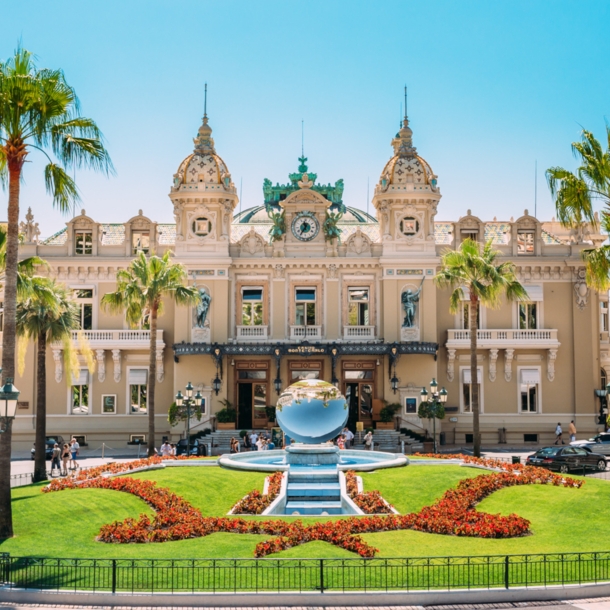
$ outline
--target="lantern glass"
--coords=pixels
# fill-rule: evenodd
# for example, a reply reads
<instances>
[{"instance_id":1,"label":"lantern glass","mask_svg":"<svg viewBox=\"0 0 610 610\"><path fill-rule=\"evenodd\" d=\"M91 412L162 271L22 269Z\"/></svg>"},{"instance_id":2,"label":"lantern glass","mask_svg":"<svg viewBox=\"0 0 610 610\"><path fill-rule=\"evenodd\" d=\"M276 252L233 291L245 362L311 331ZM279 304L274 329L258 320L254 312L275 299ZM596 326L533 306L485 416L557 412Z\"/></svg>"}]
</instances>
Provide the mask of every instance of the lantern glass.
<instances>
[{"instance_id":1,"label":"lantern glass","mask_svg":"<svg viewBox=\"0 0 610 610\"><path fill-rule=\"evenodd\" d=\"M180 390L178 392L175 397L175 401L177 406L179 407L182 406L184 397L183 396Z\"/></svg>"},{"instance_id":2,"label":"lantern glass","mask_svg":"<svg viewBox=\"0 0 610 610\"><path fill-rule=\"evenodd\" d=\"M434 377L430 383L430 390L431 394L435 394L437 390L438 384L435 378Z\"/></svg>"},{"instance_id":3,"label":"lantern glass","mask_svg":"<svg viewBox=\"0 0 610 610\"><path fill-rule=\"evenodd\" d=\"M186 396L187 398L191 398L193 394L193 387L190 381L187 384L185 391Z\"/></svg>"},{"instance_id":4,"label":"lantern glass","mask_svg":"<svg viewBox=\"0 0 610 610\"><path fill-rule=\"evenodd\" d=\"M17 403L20 392L12 383L12 379L8 378L7 377L5 385L0 389L0 415L5 418L14 418L17 410Z\"/></svg>"},{"instance_id":5,"label":"lantern glass","mask_svg":"<svg viewBox=\"0 0 610 610\"><path fill-rule=\"evenodd\" d=\"M217 375L213 381L213 388L216 394L218 395L219 391L220 393L221 385L221 381Z\"/></svg>"},{"instance_id":6,"label":"lantern glass","mask_svg":"<svg viewBox=\"0 0 610 610\"><path fill-rule=\"evenodd\" d=\"M448 397L448 393L446 389L443 387L440 392L439 395L440 402L444 404L445 403L446 403Z\"/></svg>"},{"instance_id":7,"label":"lantern glass","mask_svg":"<svg viewBox=\"0 0 610 610\"><path fill-rule=\"evenodd\" d=\"M428 393L425 387L423 388L422 389L420 394L423 401L427 400L428 394Z\"/></svg>"},{"instance_id":8,"label":"lantern glass","mask_svg":"<svg viewBox=\"0 0 610 610\"><path fill-rule=\"evenodd\" d=\"M395 392L397 391L399 382L398 378L394 375L391 380L391 389Z\"/></svg>"},{"instance_id":9,"label":"lantern glass","mask_svg":"<svg viewBox=\"0 0 610 610\"><path fill-rule=\"evenodd\" d=\"M202 396L200 391L198 390L195 396L195 401L199 403L200 403L203 397Z\"/></svg>"}]
</instances>

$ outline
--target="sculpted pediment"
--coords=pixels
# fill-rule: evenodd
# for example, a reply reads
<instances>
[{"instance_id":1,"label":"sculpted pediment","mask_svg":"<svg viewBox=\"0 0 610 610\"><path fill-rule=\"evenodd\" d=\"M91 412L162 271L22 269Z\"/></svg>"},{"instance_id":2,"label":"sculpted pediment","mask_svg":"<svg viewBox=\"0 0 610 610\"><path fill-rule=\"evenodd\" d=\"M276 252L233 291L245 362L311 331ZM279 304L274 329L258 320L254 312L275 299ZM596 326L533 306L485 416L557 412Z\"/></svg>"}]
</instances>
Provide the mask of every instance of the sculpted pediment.
<instances>
[{"instance_id":1,"label":"sculpted pediment","mask_svg":"<svg viewBox=\"0 0 610 610\"><path fill-rule=\"evenodd\" d=\"M331 202L320 194L310 189L304 188L290 194L285 200L278 202L283 207L298 204L299 207L304 206L324 205L326 207L330 207Z\"/></svg>"}]
</instances>

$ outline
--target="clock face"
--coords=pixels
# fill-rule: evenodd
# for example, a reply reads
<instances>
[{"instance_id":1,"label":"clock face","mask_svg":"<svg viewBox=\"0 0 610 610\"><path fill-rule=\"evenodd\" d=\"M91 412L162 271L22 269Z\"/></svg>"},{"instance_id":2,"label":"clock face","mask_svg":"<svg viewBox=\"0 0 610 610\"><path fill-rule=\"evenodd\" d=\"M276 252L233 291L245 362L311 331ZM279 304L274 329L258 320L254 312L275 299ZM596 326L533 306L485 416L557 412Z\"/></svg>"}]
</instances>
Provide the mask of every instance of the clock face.
<instances>
[{"instance_id":1,"label":"clock face","mask_svg":"<svg viewBox=\"0 0 610 610\"><path fill-rule=\"evenodd\" d=\"M320 225L318 220L313 212L299 212L292 222L291 227L293 235L301 241L309 241L315 238L318 234L320 230Z\"/></svg>"}]
</instances>

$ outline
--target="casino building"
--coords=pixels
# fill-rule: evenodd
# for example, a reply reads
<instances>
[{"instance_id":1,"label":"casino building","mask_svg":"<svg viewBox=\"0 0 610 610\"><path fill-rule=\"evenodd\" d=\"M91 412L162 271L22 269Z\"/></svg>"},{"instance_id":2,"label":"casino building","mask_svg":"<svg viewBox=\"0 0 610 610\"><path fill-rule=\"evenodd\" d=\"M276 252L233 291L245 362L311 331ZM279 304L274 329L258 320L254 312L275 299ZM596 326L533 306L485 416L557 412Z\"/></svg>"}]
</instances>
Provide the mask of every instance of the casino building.
<instances>
[{"instance_id":1,"label":"casino building","mask_svg":"<svg viewBox=\"0 0 610 610\"><path fill-rule=\"evenodd\" d=\"M303 157L284 185L264 179L262 204L237 213L239 198L228 167L217 151L206 115L189 154L179 165L169 193L175 224L158 223L142 213L121 223L101 224L83 210L56 234L42 242L31 212L22 224L22 256L38 255L49 261L51 275L71 288L82 312L82 328L95 357L96 371L90 372L82 359L80 373L74 376L64 370L61 345L48 348L48 434L83 435L92 449L104 442L116 449L147 436L147 384L156 383L157 445L164 434L177 439L185 427L170 428L166 414L176 392L190 380L206 399L202 421L192 420L191 429L216 428L216 413L229 402L236 410L236 430L267 427L269 405L274 405L281 390L295 380L318 377L339 385L350 406L349 425L379 426L383 402L400 404L393 426L420 432L431 424L416 417L421 388L434 378L448 390L447 416L439 425L448 443L466 445L472 441L471 389L474 381L480 386L483 443L544 443L552 440L558 420L566 427L573 418L581 435L600 430L606 401L599 391L607 382L605 367L610 366L607 296L590 292L585 283L580 251L606 239L587 226L575 233L512 209L515 218L481 219L467 211L457 220L437 220L441 198L440 182L431 165L417 152L407 117L391 142L392 150L373 192L374 217L342 203L343 181L321 185ZM531 299L526 303L503 303L499 309L479 311L477 380L471 380L469 362L468 300L456 315L449 313L449 292L437 290L433 281L442 253L468 237L482 242L491 239L504 258L514 262ZM111 315L99 305L104 294L115 289L115 272L126 267L138 251L162 253L169 249L188 271L189 282L200 288L201 304L191 309L168 303L159 323L156 380L148 376L149 333L144 320L140 329L129 329L121 315ZM35 349L29 346L24 373L15 382L21 393L14 435L16 446L29 447L34 435L35 395Z\"/></svg>"}]
</instances>

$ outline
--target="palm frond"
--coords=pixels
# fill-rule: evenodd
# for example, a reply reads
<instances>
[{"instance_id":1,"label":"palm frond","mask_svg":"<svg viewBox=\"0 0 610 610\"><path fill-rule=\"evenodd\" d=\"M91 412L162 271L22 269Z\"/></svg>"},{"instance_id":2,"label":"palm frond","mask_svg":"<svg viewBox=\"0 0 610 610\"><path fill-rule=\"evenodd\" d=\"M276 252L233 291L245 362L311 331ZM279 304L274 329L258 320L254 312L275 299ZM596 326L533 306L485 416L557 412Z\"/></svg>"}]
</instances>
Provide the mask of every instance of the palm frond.
<instances>
[{"instance_id":1,"label":"palm frond","mask_svg":"<svg viewBox=\"0 0 610 610\"><path fill-rule=\"evenodd\" d=\"M44 174L45 178L45 186L48 193L52 195L54 205L59 208L62 213L66 213L72 210L76 204L81 200L75 182L65 171L62 167L54 163L49 163L45 168Z\"/></svg>"}]
</instances>

